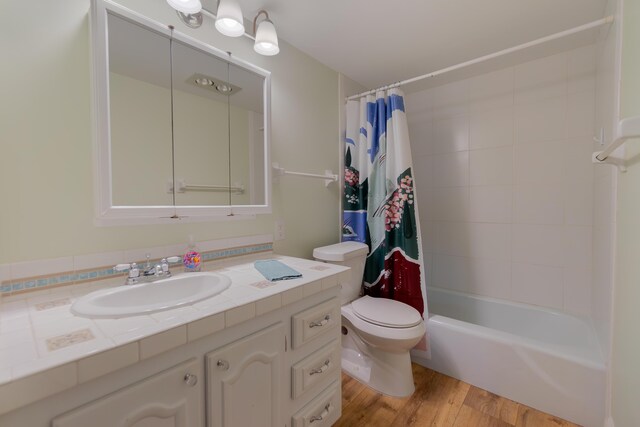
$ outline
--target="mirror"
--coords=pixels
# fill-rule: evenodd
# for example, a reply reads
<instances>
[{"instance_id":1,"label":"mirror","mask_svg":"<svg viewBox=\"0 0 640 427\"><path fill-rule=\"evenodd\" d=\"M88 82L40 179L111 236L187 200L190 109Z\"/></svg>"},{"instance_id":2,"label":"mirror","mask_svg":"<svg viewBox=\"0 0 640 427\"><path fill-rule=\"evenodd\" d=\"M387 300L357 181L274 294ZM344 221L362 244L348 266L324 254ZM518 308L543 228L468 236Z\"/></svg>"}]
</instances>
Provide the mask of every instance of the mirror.
<instances>
[{"instance_id":1,"label":"mirror","mask_svg":"<svg viewBox=\"0 0 640 427\"><path fill-rule=\"evenodd\" d=\"M267 167L269 143L270 76L268 72L164 26L149 20L112 3L95 0L92 27L95 81L97 160L96 166L98 223L110 224L150 218L167 220L253 214L270 212L270 171Z\"/></svg>"}]
</instances>

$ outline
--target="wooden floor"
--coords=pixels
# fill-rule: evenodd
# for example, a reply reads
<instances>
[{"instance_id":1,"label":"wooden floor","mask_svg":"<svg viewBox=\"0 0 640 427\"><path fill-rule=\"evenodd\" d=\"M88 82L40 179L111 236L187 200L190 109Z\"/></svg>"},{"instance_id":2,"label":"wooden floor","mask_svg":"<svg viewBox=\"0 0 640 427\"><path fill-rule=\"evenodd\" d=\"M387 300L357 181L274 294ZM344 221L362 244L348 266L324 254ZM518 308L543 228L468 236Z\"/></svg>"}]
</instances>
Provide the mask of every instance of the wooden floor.
<instances>
[{"instance_id":1,"label":"wooden floor","mask_svg":"<svg viewBox=\"0 0 640 427\"><path fill-rule=\"evenodd\" d=\"M379 394L343 373L342 378L343 405L342 416L334 426L355 427L355 426L380 427L400 426L471 427L576 427L576 425L470 385L418 365L413 364L413 373L417 391L409 398L393 398Z\"/></svg>"}]
</instances>

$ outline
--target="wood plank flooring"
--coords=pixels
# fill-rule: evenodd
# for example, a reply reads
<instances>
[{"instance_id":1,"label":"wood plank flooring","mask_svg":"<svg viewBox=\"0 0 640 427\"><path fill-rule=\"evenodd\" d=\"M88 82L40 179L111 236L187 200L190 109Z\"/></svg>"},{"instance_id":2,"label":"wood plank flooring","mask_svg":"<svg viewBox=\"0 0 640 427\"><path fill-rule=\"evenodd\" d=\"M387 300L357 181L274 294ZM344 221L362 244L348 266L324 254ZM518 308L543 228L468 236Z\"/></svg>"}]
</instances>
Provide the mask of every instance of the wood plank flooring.
<instances>
[{"instance_id":1,"label":"wood plank flooring","mask_svg":"<svg viewBox=\"0 0 640 427\"><path fill-rule=\"evenodd\" d=\"M359 426L374 427L416 427L420 426L441 427L580 427L574 424L544 413L418 365L413 364L413 373L417 391L410 397L401 399L385 396L372 390L343 373L342 378L343 405L342 416L333 427L355 427Z\"/></svg>"}]
</instances>

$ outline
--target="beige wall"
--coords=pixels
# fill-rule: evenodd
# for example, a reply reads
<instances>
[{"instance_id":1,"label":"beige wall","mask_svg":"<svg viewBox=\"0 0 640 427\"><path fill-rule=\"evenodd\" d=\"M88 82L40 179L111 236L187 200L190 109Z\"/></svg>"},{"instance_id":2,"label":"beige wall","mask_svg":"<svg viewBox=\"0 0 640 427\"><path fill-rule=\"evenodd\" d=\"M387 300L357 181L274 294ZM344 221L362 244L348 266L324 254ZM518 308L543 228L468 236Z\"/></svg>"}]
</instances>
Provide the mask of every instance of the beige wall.
<instances>
[{"instance_id":1,"label":"beige wall","mask_svg":"<svg viewBox=\"0 0 640 427\"><path fill-rule=\"evenodd\" d=\"M284 178L273 187L273 215L259 215L256 220L151 226L99 227L94 226L90 89L90 68L88 20L89 0L66 0L62 3L41 0L32 3L28 20L15 18L25 13L19 2L3 2L0 6L0 41L4 58L0 73L3 82L0 111L0 201L0 264L20 261L163 245L186 242L190 233L200 240L257 234L272 233L274 217L285 220L287 240L276 242L275 249L281 253L309 256L314 246L335 242L337 238L338 187L325 188L322 182ZM190 30L177 21L176 13L162 0L122 0L122 4L158 21L173 24L179 30L272 72L272 160L289 169L314 172L338 168L338 74L315 60L283 42L280 54L269 58L255 54L247 38L232 39L219 35L208 18L202 29Z\"/></svg>"},{"instance_id":2,"label":"beige wall","mask_svg":"<svg viewBox=\"0 0 640 427\"><path fill-rule=\"evenodd\" d=\"M635 140L625 143L628 171L618 176L617 238L616 253L616 278L614 292L613 338L612 363L612 414L615 427L640 426L640 407L637 402L640 391L640 336L638 332L640 325L640 265L638 261L640 254L640 141ZM640 115L640 26L640 2L627 0L624 4L624 17L622 63L621 114L622 118Z\"/></svg>"}]
</instances>

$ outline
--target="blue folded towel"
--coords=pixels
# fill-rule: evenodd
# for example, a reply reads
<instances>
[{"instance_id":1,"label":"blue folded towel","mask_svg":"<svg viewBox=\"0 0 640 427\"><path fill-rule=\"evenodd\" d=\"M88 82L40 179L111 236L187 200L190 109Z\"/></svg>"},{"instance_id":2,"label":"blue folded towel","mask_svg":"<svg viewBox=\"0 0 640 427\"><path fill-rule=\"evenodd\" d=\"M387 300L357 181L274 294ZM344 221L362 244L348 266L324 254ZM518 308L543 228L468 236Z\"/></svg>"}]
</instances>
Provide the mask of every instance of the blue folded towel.
<instances>
[{"instance_id":1,"label":"blue folded towel","mask_svg":"<svg viewBox=\"0 0 640 427\"><path fill-rule=\"evenodd\" d=\"M275 260L261 260L254 263L255 268L269 281L275 281L293 279L302 277L302 274L279 261Z\"/></svg>"}]
</instances>

